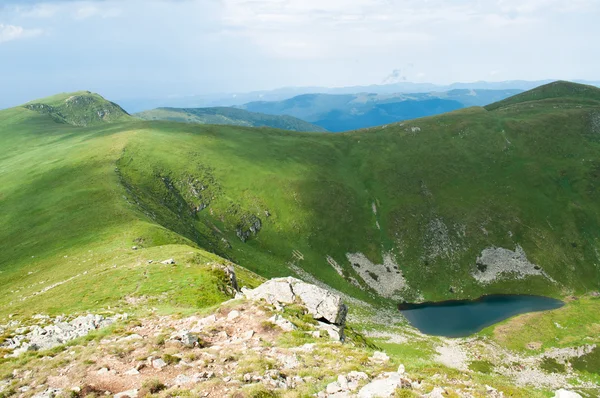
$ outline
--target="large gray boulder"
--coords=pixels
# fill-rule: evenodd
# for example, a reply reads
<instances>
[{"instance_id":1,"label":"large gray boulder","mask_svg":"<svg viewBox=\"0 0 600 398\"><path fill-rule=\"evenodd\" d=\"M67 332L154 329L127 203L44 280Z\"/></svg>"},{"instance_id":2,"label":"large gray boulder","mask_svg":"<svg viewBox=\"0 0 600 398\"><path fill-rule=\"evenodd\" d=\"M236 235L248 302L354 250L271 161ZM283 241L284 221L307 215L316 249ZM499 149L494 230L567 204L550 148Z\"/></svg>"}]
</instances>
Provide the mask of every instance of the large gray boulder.
<instances>
[{"instance_id":1,"label":"large gray boulder","mask_svg":"<svg viewBox=\"0 0 600 398\"><path fill-rule=\"evenodd\" d=\"M279 278L270 280L253 290L243 290L246 297L252 300L259 300L263 299L269 303L274 304L280 303L287 304L298 302L304 305L312 316L316 319L323 320L329 323L337 325L344 325L347 312L347 307L343 303L341 297L330 292L320 287L306 283L298 279L291 277Z\"/></svg>"}]
</instances>

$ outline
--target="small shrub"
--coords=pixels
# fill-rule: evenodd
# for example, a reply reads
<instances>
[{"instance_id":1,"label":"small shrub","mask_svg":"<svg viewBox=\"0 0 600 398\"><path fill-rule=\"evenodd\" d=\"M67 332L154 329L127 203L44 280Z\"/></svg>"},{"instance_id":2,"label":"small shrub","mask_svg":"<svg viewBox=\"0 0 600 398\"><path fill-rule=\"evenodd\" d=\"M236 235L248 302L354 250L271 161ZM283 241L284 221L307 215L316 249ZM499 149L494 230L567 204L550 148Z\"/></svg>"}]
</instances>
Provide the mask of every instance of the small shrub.
<instances>
[{"instance_id":1,"label":"small shrub","mask_svg":"<svg viewBox=\"0 0 600 398\"><path fill-rule=\"evenodd\" d=\"M543 370L549 373L563 373L567 370L566 369L565 365L557 362L555 358L544 357L540 366Z\"/></svg>"},{"instance_id":2,"label":"small shrub","mask_svg":"<svg viewBox=\"0 0 600 398\"><path fill-rule=\"evenodd\" d=\"M0 398L7 398L12 396L16 394L16 392L13 388L6 390L7 391L0 392Z\"/></svg>"},{"instance_id":3,"label":"small shrub","mask_svg":"<svg viewBox=\"0 0 600 398\"><path fill-rule=\"evenodd\" d=\"M138 396L143 397L150 394L156 394L168 388L167 387L167 386L163 384L160 380L156 379L152 379L154 380L148 380L143 383L142 387L139 392Z\"/></svg>"},{"instance_id":4,"label":"small shrub","mask_svg":"<svg viewBox=\"0 0 600 398\"><path fill-rule=\"evenodd\" d=\"M160 335L156 337L155 344L159 346L164 346L166 341L167 336L163 334L160 334Z\"/></svg>"},{"instance_id":5,"label":"small shrub","mask_svg":"<svg viewBox=\"0 0 600 398\"><path fill-rule=\"evenodd\" d=\"M261 327L262 331L267 332L272 331L276 329L276 325L272 322L267 320L261 322Z\"/></svg>"},{"instance_id":6,"label":"small shrub","mask_svg":"<svg viewBox=\"0 0 600 398\"><path fill-rule=\"evenodd\" d=\"M168 365L173 365L179 363L181 360L182 359L178 357L170 354L163 354L162 358L164 362Z\"/></svg>"}]
</instances>

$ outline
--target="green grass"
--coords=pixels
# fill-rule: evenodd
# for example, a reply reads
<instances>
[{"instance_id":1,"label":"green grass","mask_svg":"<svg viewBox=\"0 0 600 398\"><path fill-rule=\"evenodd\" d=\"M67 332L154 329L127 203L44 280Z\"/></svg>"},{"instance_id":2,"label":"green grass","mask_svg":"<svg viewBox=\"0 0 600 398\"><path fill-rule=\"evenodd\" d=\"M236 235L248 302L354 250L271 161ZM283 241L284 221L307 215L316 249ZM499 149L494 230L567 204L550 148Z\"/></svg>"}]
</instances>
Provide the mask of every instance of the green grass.
<instances>
[{"instance_id":1,"label":"green grass","mask_svg":"<svg viewBox=\"0 0 600 398\"><path fill-rule=\"evenodd\" d=\"M567 370L566 369L565 365L558 362L554 358L544 357L540 366L540 368L549 373L563 373Z\"/></svg>"},{"instance_id":2,"label":"green grass","mask_svg":"<svg viewBox=\"0 0 600 398\"><path fill-rule=\"evenodd\" d=\"M583 296L577 300L567 302L565 306L557 310L526 314L508 320L488 328L481 332L482 335L488 336L504 346L516 351L530 351L527 344L534 343L541 343L540 350L556 347L558 348L571 347L600 343L600 299L587 296Z\"/></svg>"},{"instance_id":3,"label":"green grass","mask_svg":"<svg viewBox=\"0 0 600 398\"><path fill-rule=\"evenodd\" d=\"M600 232L600 133L597 121L600 107L585 90L586 95L572 94L557 108L555 99L541 100L530 106L503 107L494 112L475 107L444 115L372 129L334 135L239 127L139 121L126 116L78 128L77 116L86 120L97 106L110 106L97 96L75 93L90 99L70 118L77 123L59 122L53 115L20 107L0 112L0 315L81 311L123 305L127 296L146 297L149 304L162 311L192 311L214 305L225 297L210 264L233 262L265 277L291 275L288 263L293 263L331 286L357 298L383 304L383 299L350 283L327 263L328 255L341 265L344 275L361 279L346 258L346 253L364 253L372 262L381 263L384 253L393 253L410 287L402 296L432 300L473 297L486 293L526 293L558 296L600 289L600 260L597 254ZM541 277L504 280L482 286L471 276L481 250L493 246L511 249L522 245L530 261L541 266L558 284ZM39 101L58 109L73 95L63 95ZM157 263L173 256L179 265L164 267ZM241 279L250 285L259 280L248 272ZM250 231L260 219L260 231ZM588 308L597 308L590 299ZM438 232L431 225L443 226Z\"/></svg>"},{"instance_id":4,"label":"green grass","mask_svg":"<svg viewBox=\"0 0 600 398\"><path fill-rule=\"evenodd\" d=\"M574 358L571 362L572 363L573 369L586 372L597 375L600 375L600 350L597 346L591 353L585 355L578 358Z\"/></svg>"}]
</instances>

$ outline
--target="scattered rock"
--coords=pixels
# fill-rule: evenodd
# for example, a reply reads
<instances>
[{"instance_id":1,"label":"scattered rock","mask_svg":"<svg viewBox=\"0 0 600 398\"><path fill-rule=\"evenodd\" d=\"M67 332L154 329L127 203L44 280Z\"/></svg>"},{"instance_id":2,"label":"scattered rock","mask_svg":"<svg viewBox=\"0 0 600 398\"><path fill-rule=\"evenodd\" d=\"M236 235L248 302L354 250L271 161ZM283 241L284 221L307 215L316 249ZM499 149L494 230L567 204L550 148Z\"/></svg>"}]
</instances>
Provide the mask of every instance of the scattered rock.
<instances>
[{"instance_id":1,"label":"scattered rock","mask_svg":"<svg viewBox=\"0 0 600 398\"><path fill-rule=\"evenodd\" d=\"M114 397L115 398L137 398L138 394L138 390L136 389L132 389L134 390L130 390L115 394Z\"/></svg>"},{"instance_id":2,"label":"scattered rock","mask_svg":"<svg viewBox=\"0 0 600 398\"><path fill-rule=\"evenodd\" d=\"M392 372L388 373L385 373L383 378L377 379L369 383L359 390L358 395L359 398L381 398L392 397L394 394L396 389L402 385L402 381L400 375L396 372Z\"/></svg>"},{"instance_id":3,"label":"scattered rock","mask_svg":"<svg viewBox=\"0 0 600 398\"><path fill-rule=\"evenodd\" d=\"M230 321L237 319L240 315L240 312L236 310L232 310L228 315L227 319Z\"/></svg>"},{"instance_id":4,"label":"scattered rock","mask_svg":"<svg viewBox=\"0 0 600 398\"><path fill-rule=\"evenodd\" d=\"M166 362L163 359L160 358L152 360L152 364L153 368L161 370L159 369L161 369L167 366Z\"/></svg>"},{"instance_id":5,"label":"scattered rock","mask_svg":"<svg viewBox=\"0 0 600 398\"><path fill-rule=\"evenodd\" d=\"M40 393L33 395L32 398L54 398L58 396L62 393L63 389L53 388L49 388L44 391Z\"/></svg>"},{"instance_id":6,"label":"scattered rock","mask_svg":"<svg viewBox=\"0 0 600 398\"><path fill-rule=\"evenodd\" d=\"M168 259L161 262L161 264L168 265L173 265L175 264L175 260L171 258L172 259Z\"/></svg>"},{"instance_id":7,"label":"scattered rock","mask_svg":"<svg viewBox=\"0 0 600 398\"><path fill-rule=\"evenodd\" d=\"M425 395L425 397L430 398L445 398L445 392L443 388L439 387L435 387L430 393Z\"/></svg>"},{"instance_id":8,"label":"scattered rock","mask_svg":"<svg viewBox=\"0 0 600 398\"><path fill-rule=\"evenodd\" d=\"M199 341L199 337L185 330L182 331L178 332L177 332L171 335L171 340L176 341L187 347L194 347Z\"/></svg>"},{"instance_id":9,"label":"scattered rock","mask_svg":"<svg viewBox=\"0 0 600 398\"><path fill-rule=\"evenodd\" d=\"M380 351L376 351L372 354L374 355L368 359L371 361L376 362L380 362L382 363L387 362L390 360L389 356L385 353Z\"/></svg>"},{"instance_id":10,"label":"scattered rock","mask_svg":"<svg viewBox=\"0 0 600 398\"><path fill-rule=\"evenodd\" d=\"M291 331L297 329L295 325L280 315L274 315L273 317L269 318L269 321L280 327L282 330L287 331Z\"/></svg>"},{"instance_id":11,"label":"scattered rock","mask_svg":"<svg viewBox=\"0 0 600 398\"><path fill-rule=\"evenodd\" d=\"M554 398L581 398L583 397L579 394L575 392L569 391L564 389L560 389L555 392L555 394Z\"/></svg>"}]
</instances>

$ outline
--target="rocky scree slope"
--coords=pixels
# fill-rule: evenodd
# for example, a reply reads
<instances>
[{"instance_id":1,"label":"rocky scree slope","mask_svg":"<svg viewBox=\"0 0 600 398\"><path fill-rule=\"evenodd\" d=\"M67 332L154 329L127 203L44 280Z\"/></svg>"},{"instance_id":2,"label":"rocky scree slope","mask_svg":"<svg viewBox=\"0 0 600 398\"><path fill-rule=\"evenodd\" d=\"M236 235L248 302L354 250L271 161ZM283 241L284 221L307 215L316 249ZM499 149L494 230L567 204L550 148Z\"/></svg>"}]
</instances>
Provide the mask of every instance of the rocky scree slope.
<instances>
[{"instance_id":1,"label":"rocky scree slope","mask_svg":"<svg viewBox=\"0 0 600 398\"><path fill-rule=\"evenodd\" d=\"M0 393L7 397L114 396L118 398L151 396L250 397L302 396L375 398L396 397L504 397L504 392L473 379L468 372L450 377L441 373L427 378L412 376L403 365L388 356L351 329L341 343L347 310L340 297L321 288L293 278L269 280L255 289L244 289L234 299L224 303L212 314L179 317L155 315L143 318L129 317L124 314L106 321L100 315L80 317L68 323L86 329L79 339L65 344L40 345L24 352L13 351L2 360L4 378L10 372L11 377L0 379ZM51 335L53 328L64 329L65 319L51 319L45 316L37 316L28 322L50 322L44 329ZM39 326L23 326L20 322L12 321L3 330L18 335L32 329L38 335ZM578 393L562 391L556 397L581 397ZM110 330L101 329L116 319L118 323Z\"/></svg>"}]
</instances>

